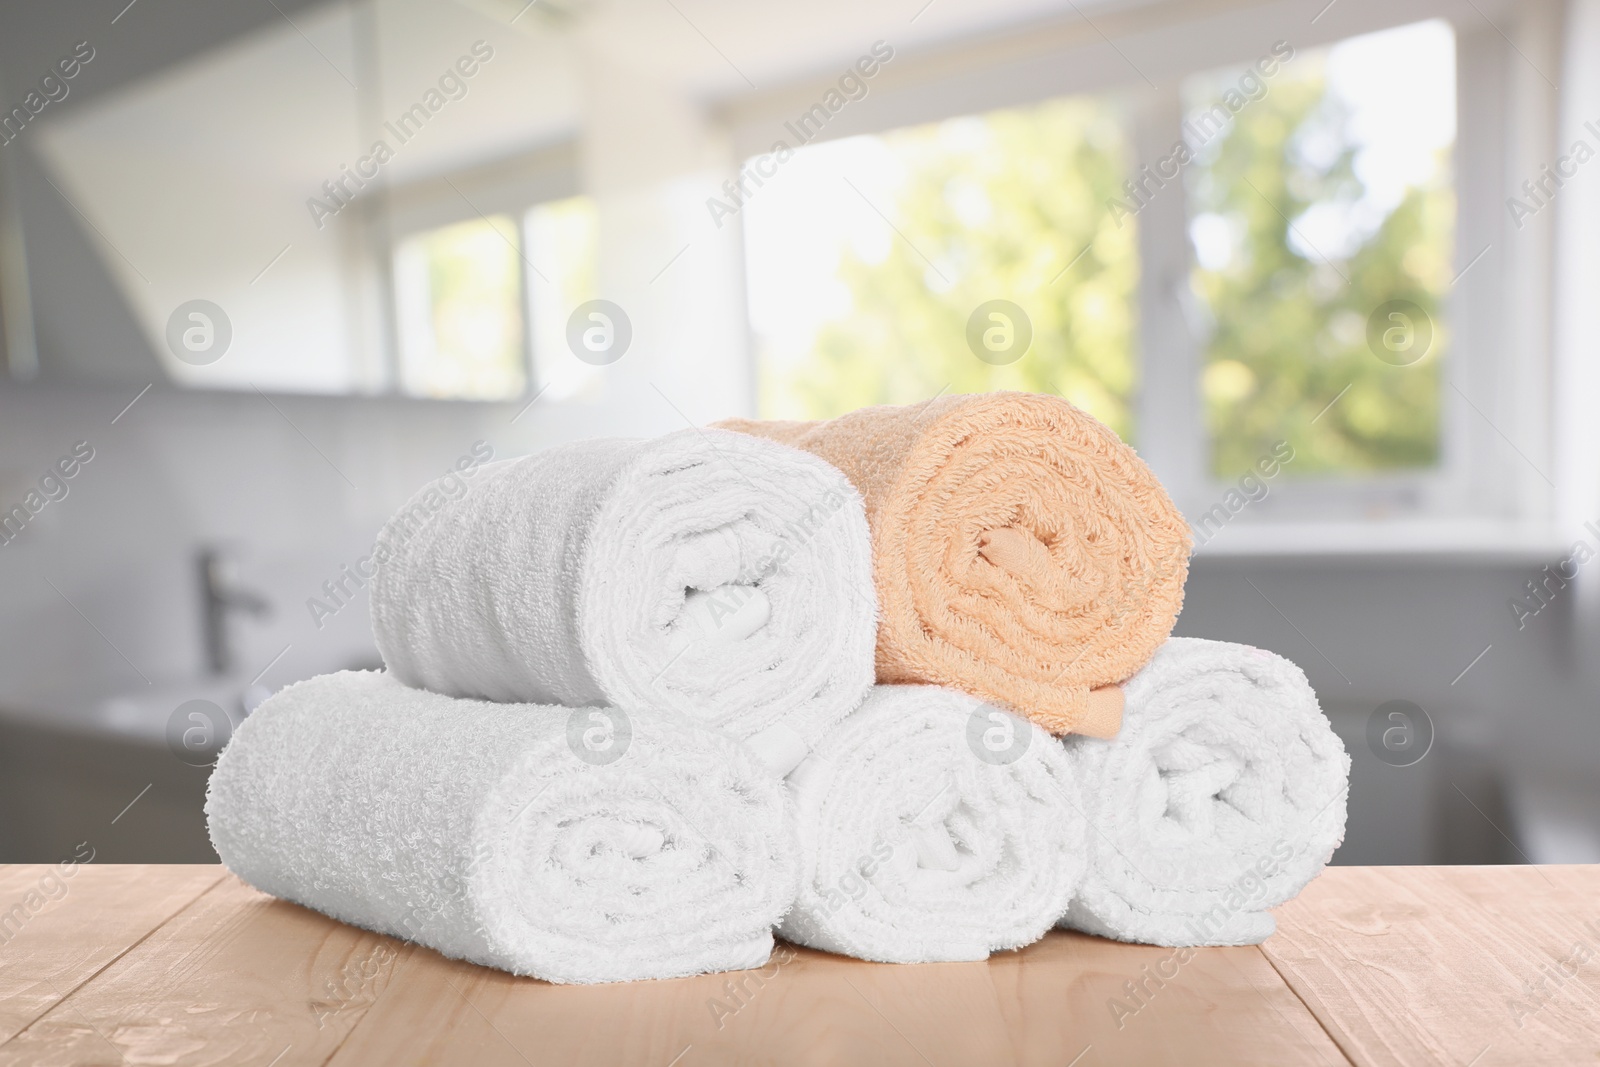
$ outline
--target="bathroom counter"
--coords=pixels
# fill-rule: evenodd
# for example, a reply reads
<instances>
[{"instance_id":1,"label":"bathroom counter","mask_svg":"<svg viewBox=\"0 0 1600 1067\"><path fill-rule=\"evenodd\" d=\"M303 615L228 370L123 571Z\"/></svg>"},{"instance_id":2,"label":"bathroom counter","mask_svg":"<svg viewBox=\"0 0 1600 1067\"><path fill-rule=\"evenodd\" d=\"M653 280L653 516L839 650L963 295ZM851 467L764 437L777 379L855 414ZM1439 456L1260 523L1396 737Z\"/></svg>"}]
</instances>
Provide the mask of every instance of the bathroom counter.
<instances>
[{"instance_id":1,"label":"bathroom counter","mask_svg":"<svg viewBox=\"0 0 1600 1067\"><path fill-rule=\"evenodd\" d=\"M47 867L0 866L0 1064L455 1065L522 1067L584 1063L676 1067L729 1063L951 1065L1258 1064L1471 1065L1594 1063L1600 1051L1600 867L1330 868L1296 900L1278 910L1279 932L1262 946L1176 952L1056 931L1024 951L997 954L985 963L896 966L859 962L783 945L764 971L602 986L555 986L441 958L433 952L341 924L252 890L216 866L85 865L58 882Z\"/></svg>"}]
</instances>

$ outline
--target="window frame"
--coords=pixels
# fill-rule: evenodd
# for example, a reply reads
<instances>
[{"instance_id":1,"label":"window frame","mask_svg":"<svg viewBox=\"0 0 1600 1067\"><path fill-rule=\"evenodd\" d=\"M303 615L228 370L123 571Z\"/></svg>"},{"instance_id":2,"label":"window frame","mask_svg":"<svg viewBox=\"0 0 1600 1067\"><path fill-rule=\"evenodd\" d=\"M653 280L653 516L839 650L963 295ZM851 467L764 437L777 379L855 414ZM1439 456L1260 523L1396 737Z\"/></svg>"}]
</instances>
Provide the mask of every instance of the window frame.
<instances>
[{"instance_id":1,"label":"window frame","mask_svg":"<svg viewBox=\"0 0 1600 1067\"><path fill-rule=\"evenodd\" d=\"M448 225L505 215L515 220L519 242L518 269L519 308L523 323L522 351L527 383L521 395L492 402L509 404L536 394L544 377L536 346L528 266L530 251L528 215L538 205L578 195L581 184L576 142L565 142L485 165L411 183L385 193L383 203L375 205L368 256L382 328L379 346L385 387L400 396L416 397L403 389L394 255L404 240ZM428 398L448 402L483 403L475 398Z\"/></svg>"},{"instance_id":2,"label":"window frame","mask_svg":"<svg viewBox=\"0 0 1600 1067\"><path fill-rule=\"evenodd\" d=\"M1550 550L1559 498L1554 481L1553 251L1555 211L1542 211L1515 233L1505 206L1507 196L1555 155L1559 93L1561 77L1562 8L1552 0L1516 4L1486 0L1336 0L1313 18L1302 3L1279 2L1226 8L1182 0L1148 5L1108 4L1066 19L942 50L901 56L885 66L868 95L836 116L818 140L868 133L1083 93L1118 93L1129 103L1132 170L1165 154L1182 135L1181 84L1189 75L1252 61L1281 38L1302 52L1371 32L1438 18L1451 23L1456 43L1457 134L1453 162L1457 210L1453 256L1457 278L1446 301L1450 348L1442 376L1440 465L1425 471L1339 475L1275 480L1268 500L1242 509L1223 534L1198 549L1205 554L1452 551L1535 556ZM1193 264L1185 186L1179 181L1139 213L1140 266L1137 418L1140 450L1192 520L1221 500L1232 483L1211 476L1199 380L1202 356L1184 313ZM784 115L801 110L819 88L807 83L724 101L718 110L739 160L768 150Z\"/></svg>"}]
</instances>

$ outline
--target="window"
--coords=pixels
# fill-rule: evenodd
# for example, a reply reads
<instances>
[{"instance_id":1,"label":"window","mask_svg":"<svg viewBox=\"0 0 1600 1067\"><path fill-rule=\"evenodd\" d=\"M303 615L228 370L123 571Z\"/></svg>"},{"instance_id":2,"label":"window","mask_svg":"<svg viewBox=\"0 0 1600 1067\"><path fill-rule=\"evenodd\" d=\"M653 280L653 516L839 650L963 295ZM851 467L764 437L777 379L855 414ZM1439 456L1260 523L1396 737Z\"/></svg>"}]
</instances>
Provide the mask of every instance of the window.
<instances>
[{"instance_id":1,"label":"window","mask_svg":"<svg viewBox=\"0 0 1600 1067\"><path fill-rule=\"evenodd\" d=\"M400 389L407 395L446 399L513 400L540 390L552 400L579 398L594 393L598 369L574 358L565 334L572 310L595 296L597 219L592 199L574 195L527 205L526 195L502 194L499 213L431 225L419 221L440 202L459 213L463 199L450 188L452 199L426 200L414 230L396 244L393 255L394 303Z\"/></svg>"},{"instance_id":2,"label":"window","mask_svg":"<svg viewBox=\"0 0 1600 1067\"><path fill-rule=\"evenodd\" d=\"M530 310L533 322L535 366L538 372L538 387L553 402L591 394L600 376L598 368L578 360L567 345L568 320L574 308L596 297L597 212L591 197L577 196L534 206L527 214L524 222L530 254L528 289Z\"/></svg>"},{"instance_id":3,"label":"window","mask_svg":"<svg viewBox=\"0 0 1600 1067\"><path fill-rule=\"evenodd\" d=\"M1247 67L1192 77L1184 86L1185 136L1196 157L1186 176L1203 367L1202 386L1213 476L1236 479L1281 440L1291 444L1296 459L1283 468L1288 477L1438 466L1441 452L1441 361L1447 348L1442 307L1452 275L1454 200L1450 170L1455 124L1454 39L1448 24L1434 21L1360 37L1283 60L1269 77Z\"/></svg>"},{"instance_id":4,"label":"window","mask_svg":"<svg viewBox=\"0 0 1600 1067\"><path fill-rule=\"evenodd\" d=\"M1078 97L804 148L746 209L749 298L759 362L761 414L769 418L825 418L869 404L914 402L936 394L1011 389L1060 393L1129 437L1133 432L1136 230L1116 223L1100 208L1128 176L1128 151L1119 112L1105 101ZM998 298L1018 305L1027 325L999 320L1001 331L1031 331L1027 352L998 353L992 363L975 357L967 333L975 310ZM980 313L980 338L991 323Z\"/></svg>"},{"instance_id":5,"label":"window","mask_svg":"<svg viewBox=\"0 0 1600 1067\"><path fill-rule=\"evenodd\" d=\"M506 215L444 226L406 239L395 252L395 285L402 391L415 396L485 400L515 399L527 389L528 365L523 337L519 235L513 221Z\"/></svg>"},{"instance_id":6,"label":"window","mask_svg":"<svg viewBox=\"0 0 1600 1067\"><path fill-rule=\"evenodd\" d=\"M743 205L748 291L762 417L827 418L867 403L911 403L941 393L1017 388L1060 394L1105 421L1146 456L1187 515L1211 514L1230 487L1267 457L1292 449L1266 496L1248 501L1252 521L1232 525L1217 551L1292 548L1271 530L1297 524L1299 543L1335 546L1522 544L1555 502L1542 464L1549 431L1545 265L1550 238L1505 221L1505 198L1559 148L1530 134L1555 116L1554 88L1505 30L1471 9L1399 26L1376 0L1348 0L1319 22L1284 14L1281 36L1246 45L1225 17L1196 13L1180 55L1162 35L1135 30L1039 46L1024 79L1001 61L934 59L863 104L851 137L805 145ZM987 360L969 341L972 313L995 298L1014 302L1032 326L1031 345L1019 359ZM737 110L738 143L758 152L794 96ZM1003 107L948 119L937 109L975 94ZM1554 49L1553 23L1529 9L1528 40ZM1154 185L1149 173L1181 145L1185 158Z\"/></svg>"}]
</instances>

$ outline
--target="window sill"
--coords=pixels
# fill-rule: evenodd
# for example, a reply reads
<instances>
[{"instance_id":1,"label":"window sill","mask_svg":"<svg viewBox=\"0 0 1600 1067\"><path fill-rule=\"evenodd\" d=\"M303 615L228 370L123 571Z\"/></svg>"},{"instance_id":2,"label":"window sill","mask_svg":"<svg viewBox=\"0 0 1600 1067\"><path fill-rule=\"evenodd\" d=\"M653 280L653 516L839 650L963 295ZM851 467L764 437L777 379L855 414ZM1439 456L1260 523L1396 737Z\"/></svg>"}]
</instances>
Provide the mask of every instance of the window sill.
<instances>
[{"instance_id":1,"label":"window sill","mask_svg":"<svg viewBox=\"0 0 1600 1067\"><path fill-rule=\"evenodd\" d=\"M1257 558L1312 559L1412 559L1427 557L1458 562L1471 561L1516 564L1541 564L1568 556L1573 541L1564 538L1549 524L1510 523L1478 519L1410 519L1384 521L1300 522L1237 522L1220 530L1194 550L1197 559Z\"/></svg>"}]
</instances>

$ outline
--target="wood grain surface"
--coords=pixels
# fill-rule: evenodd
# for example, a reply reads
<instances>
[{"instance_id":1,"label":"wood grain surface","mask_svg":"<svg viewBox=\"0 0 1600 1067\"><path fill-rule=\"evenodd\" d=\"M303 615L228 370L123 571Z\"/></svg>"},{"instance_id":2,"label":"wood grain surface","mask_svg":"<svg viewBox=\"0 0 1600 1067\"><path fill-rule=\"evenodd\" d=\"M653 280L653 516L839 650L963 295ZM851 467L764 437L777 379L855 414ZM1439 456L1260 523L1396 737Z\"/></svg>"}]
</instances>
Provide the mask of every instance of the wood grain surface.
<instances>
[{"instance_id":1,"label":"wood grain surface","mask_svg":"<svg viewBox=\"0 0 1600 1067\"><path fill-rule=\"evenodd\" d=\"M60 864L0 866L0 1017L0 1042L7 1042L226 876L219 866L177 866L169 867L113 866L65 863Z\"/></svg>"},{"instance_id":2,"label":"wood grain surface","mask_svg":"<svg viewBox=\"0 0 1600 1067\"><path fill-rule=\"evenodd\" d=\"M1495 1066L1517 1064L1600 1064L1600 867L1332 868L1278 912L1280 931L1261 948L1354 1064Z\"/></svg>"},{"instance_id":3,"label":"wood grain surface","mask_svg":"<svg viewBox=\"0 0 1600 1067\"><path fill-rule=\"evenodd\" d=\"M782 944L764 969L668 981L563 987L465 964L262 895L215 867L84 865L13 933L3 915L38 887L48 867L0 867L0 1067L13 1064L486 1065L604 1064L679 1067L707 1064L1103 1065L1552 1064L1600 1063L1600 867L1331 868L1278 914L1280 931L1262 947L1178 951L1057 932L1023 951L998 954L983 964L875 965Z\"/></svg>"}]
</instances>

